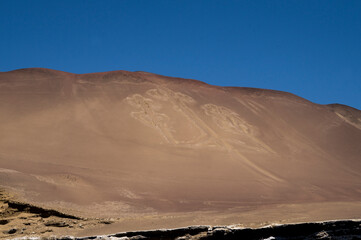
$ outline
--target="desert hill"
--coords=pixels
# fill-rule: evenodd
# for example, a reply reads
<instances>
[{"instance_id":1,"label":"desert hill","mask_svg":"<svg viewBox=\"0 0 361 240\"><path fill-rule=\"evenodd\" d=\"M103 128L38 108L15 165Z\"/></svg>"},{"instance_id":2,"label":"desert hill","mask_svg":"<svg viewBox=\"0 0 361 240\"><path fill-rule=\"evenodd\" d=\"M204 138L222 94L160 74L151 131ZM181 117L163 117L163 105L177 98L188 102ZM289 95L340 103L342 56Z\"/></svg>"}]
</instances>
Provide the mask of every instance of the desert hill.
<instances>
[{"instance_id":1,"label":"desert hill","mask_svg":"<svg viewBox=\"0 0 361 240\"><path fill-rule=\"evenodd\" d=\"M339 104L319 105L290 93L261 89L214 86L195 80L168 77L144 72L119 71L87 74L75 74L46 69L34 68L0 73L0 185L23 201L71 212L85 216L112 217L152 214L173 214L199 212L241 212L262 209L262 214L267 219L267 206L297 206L317 204L340 203L337 213L322 218L349 218L361 215L361 111ZM228 224L231 219L219 219Z\"/></svg>"}]
</instances>

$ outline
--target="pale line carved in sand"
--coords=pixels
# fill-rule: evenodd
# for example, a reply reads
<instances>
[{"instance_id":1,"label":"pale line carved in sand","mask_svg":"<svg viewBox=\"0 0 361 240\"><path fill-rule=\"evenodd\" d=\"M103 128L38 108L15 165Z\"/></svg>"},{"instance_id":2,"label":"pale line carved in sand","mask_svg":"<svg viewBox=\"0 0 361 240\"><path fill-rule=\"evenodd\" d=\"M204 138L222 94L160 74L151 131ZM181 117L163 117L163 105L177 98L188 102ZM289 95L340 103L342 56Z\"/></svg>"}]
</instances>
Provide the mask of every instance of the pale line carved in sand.
<instances>
[{"instance_id":1,"label":"pale line carved in sand","mask_svg":"<svg viewBox=\"0 0 361 240\"><path fill-rule=\"evenodd\" d=\"M229 109L225 107L212 104L206 104L202 106L202 107L207 115L212 116L213 120L221 129L238 134L250 139L252 143L256 144L256 146L264 147L268 150L272 151L269 147L261 142L254 136L254 132L256 131L255 127L250 125L244 120L236 113ZM249 167L257 173L265 176L273 180L278 182L282 182L283 180L266 170L260 167L237 150L232 144L229 139L221 139L222 144L231 154L235 154ZM218 135L210 128L209 130L216 139Z\"/></svg>"},{"instance_id":2,"label":"pale line carved in sand","mask_svg":"<svg viewBox=\"0 0 361 240\"><path fill-rule=\"evenodd\" d=\"M179 92L175 92L169 89L165 88L159 88L157 89L151 89L147 91L147 94L152 97L161 101L165 101L172 104L173 109L180 113L184 117L186 118L190 125L198 131L195 137L186 141L178 141L174 139L177 144L180 144L192 146L198 146L207 145L209 136L203 128L199 126L199 124L194 117L196 115L189 106L197 102L191 97L185 94Z\"/></svg>"},{"instance_id":3,"label":"pale line carved in sand","mask_svg":"<svg viewBox=\"0 0 361 240\"><path fill-rule=\"evenodd\" d=\"M231 110L225 107L216 105L214 104L206 104L202 106L202 107L207 116L211 116L213 120L221 129L225 131L242 135L246 135L251 134L252 129L251 125L242 119L241 119L239 115Z\"/></svg>"},{"instance_id":4,"label":"pale line carved in sand","mask_svg":"<svg viewBox=\"0 0 361 240\"><path fill-rule=\"evenodd\" d=\"M223 106L219 106L214 104L206 104L202 106L202 107L206 114L206 115L211 116L213 120L217 125L220 128L226 132L232 133L238 135L238 139L242 139L246 140L247 144L245 147L254 150L261 152L274 153L274 151L267 145L257 138L256 133L257 135L258 129L254 126L253 126L243 119L242 119L240 115L230 109ZM234 143L241 142L233 139L228 139L228 142Z\"/></svg>"},{"instance_id":5,"label":"pale line carved in sand","mask_svg":"<svg viewBox=\"0 0 361 240\"><path fill-rule=\"evenodd\" d=\"M135 94L125 99L131 105L136 108L137 111L131 112L131 116L141 122L147 126L152 128L158 131L168 143L174 143L174 139L171 133L171 130L169 126L169 117L165 114L159 112L160 106L155 103L152 99L146 98L139 94Z\"/></svg>"},{"instance_id":6,"label":"pale line carved in sand","mask_svg":"<svg viewBox=\"0 0 361 240\"><path fill-rule=\"evenodd\" d=\"M191 97L179 92L175 92L168 89L150 89L145 93L150 97L145 97L139 94L135 94L126 98L126 101L131 105L136 108L137 111L132 111L131 116L147 126L157 130L168 143L194 147L204 145L207 135L203 129L199 127L197 123L191 118L189 114L192 111L187 104L192 104L196 101ZM195 137L182 141L176 138L176 130L171 125L171 120L169 116L161 110L164 101L172 105L173 109L183 116L196 131Z\"/></svg>"},{"instance_id":7,"label":"pale line carved in sand","mask_svg":"<svg viewBox=\"0 0 361 240\"><path fill-rule=\"evenodd\" d=\"M358 123L350 121L350 120L345 117L341 114L337 112L336 113L335 111L336 115L349 124L359 129L360 131L361 129L361 119L359 118L357 119Z\"/></svg>"},{"instance_id":8,"label":"pale line carved in sand","mask_svg":"<svg viewBox=\"0 0 361 240\"><path fill-rule=\"evenodd\" d=\"M131 116L146 125L155 129L166 139L168 143L185 145L190 144L194 146L206 146L210 143L215 143L217 146L227 150L231 156L236 155L245 164L257 173L266 176L275 181L282 181L281 179L267 171L259 167L254 163L242 154L230 143L229 139L220 138L218 134L188 106L196 101L191 97L182 93L163 88L161 89L154 89L148 90L146 94L152 98L147 98L139 94L135 94L126 98L128 103L138 110L131 112ZM244 137L249 138L251 143L253 141L255 146L264 145L253 136L256 129L245 121L236 113L225 107L212 104L205 104L202 107L206 114L212 117L213 121L223 130L232 132ZM174 109L184 116L190 123L199 130L198 137L187 141L177 141L173 133L175 130L170 128L170 119L166 114L161 112L161 102L171 103Z\"/></svg>"}]
</instances>

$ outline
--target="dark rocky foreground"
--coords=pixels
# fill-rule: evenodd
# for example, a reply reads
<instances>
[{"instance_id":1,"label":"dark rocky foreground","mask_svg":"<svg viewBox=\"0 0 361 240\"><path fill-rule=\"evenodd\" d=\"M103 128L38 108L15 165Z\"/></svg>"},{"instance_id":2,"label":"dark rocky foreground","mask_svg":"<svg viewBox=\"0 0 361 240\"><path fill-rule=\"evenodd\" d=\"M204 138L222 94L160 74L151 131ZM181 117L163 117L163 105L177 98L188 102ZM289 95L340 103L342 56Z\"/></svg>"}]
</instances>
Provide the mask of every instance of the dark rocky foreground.
<instances>
[{"instance_id":1,"label":"dark rocky foreground","mask_svg":"<svg viewBox=\"0 0 361 240\"><path fill-rule=\"evenodd\" d=\"M119 239L123 240L134 239L145 239L154 240L152 239L186 240L190 239L205 240L218 239L216 240L228 239L226 240L237 239L258 240L262 239L266 240L305 239L325 239L350 240L361 239L361 221L348 220L346 221L337 221L308 223L292 224L269 226L256 229L227 226L219 226L215 227L203 226L194 226L190 227L166 230L166 229L146 231L127 232L101 236L97 236L81 237L79 238L67 236L58 238L54 237L47 239L76 240L95 239L114 240ZM24 237L19 239L28 239L37 240L42 238L33 237L29 238Z\"/></svg>"}]
</instances>

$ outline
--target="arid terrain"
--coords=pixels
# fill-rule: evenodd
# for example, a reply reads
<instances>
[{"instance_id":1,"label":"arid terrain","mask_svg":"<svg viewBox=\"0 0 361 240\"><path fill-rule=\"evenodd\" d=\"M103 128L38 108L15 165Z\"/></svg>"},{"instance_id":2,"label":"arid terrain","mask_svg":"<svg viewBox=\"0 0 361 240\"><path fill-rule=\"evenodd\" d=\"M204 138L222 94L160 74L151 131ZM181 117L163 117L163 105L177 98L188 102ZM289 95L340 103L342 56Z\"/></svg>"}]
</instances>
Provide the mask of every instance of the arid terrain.
<instances>
[{"instance_id":1,"label":"arid terrain","mask_svg":"<svg viewBox=\"0 0 361 240\"><path fill-rule=\"evenodd\" d=\"M291 223L361 218L361 110L338 104L320 105L286 92L261 89L213 86L199 81L169 77L143 72L120 71L86 74L75 74L46 69L34 68L0 73L0 238L61 235L85 236L164 228L177 228L195 225L226 225L237 224L244 227L259 227L276 223Z\"/></svg>"}]
</instances>

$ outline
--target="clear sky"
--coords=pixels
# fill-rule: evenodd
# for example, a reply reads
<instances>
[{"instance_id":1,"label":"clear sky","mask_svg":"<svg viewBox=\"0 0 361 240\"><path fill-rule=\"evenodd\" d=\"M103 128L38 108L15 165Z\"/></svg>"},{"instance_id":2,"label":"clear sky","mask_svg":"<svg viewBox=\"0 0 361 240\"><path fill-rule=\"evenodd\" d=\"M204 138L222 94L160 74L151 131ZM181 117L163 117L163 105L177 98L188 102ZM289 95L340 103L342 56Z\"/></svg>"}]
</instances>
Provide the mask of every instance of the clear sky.
<instances>
[{"instance_id":1,"label":"clear sky","mask_svg":"<svg viewBox=\"0 0 361 240\"><path fill-rule=\"evenodd\" d=\"M230 0L119 0L113 1L41 0L0 0L0 71L7 71L21 68L42 67L77 73L85 73L115 70L146 71L171 76L196 79L212 84L226 86L243 86L281 90L291 92L314 102L324 104L337 102L361 109L361 1L303 0L234 1Z\"/></svg>"}]
</instances>

